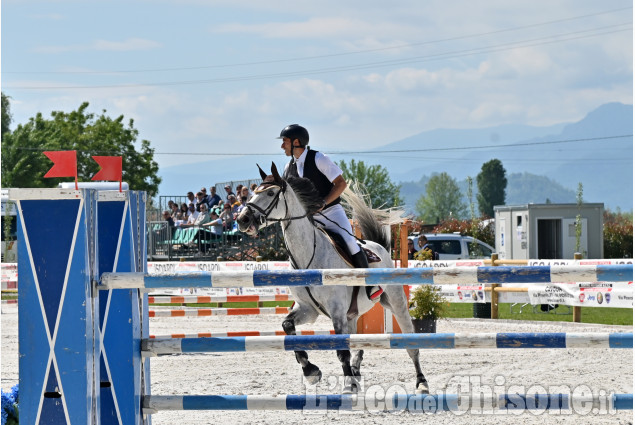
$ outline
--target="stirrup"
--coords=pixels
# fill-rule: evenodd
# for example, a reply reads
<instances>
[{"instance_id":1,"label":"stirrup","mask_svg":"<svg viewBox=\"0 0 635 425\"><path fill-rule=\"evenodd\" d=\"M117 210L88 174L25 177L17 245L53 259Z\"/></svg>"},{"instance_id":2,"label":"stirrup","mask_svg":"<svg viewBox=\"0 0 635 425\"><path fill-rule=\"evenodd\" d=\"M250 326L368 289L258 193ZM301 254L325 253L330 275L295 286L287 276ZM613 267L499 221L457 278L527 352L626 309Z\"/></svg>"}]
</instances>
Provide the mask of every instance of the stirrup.
<instances>
[{"instance_id":1,"label":"stirrup","mask_svg":"<svg viewBox=\"0 0 635 425\"><path fill-rule=\"evenodd\" d=\"M377 303L380 299L380 298L384 291L380 286L374 286L370 288L369 293L369 298L373 303Z\"/></svg>"}]
</instances>

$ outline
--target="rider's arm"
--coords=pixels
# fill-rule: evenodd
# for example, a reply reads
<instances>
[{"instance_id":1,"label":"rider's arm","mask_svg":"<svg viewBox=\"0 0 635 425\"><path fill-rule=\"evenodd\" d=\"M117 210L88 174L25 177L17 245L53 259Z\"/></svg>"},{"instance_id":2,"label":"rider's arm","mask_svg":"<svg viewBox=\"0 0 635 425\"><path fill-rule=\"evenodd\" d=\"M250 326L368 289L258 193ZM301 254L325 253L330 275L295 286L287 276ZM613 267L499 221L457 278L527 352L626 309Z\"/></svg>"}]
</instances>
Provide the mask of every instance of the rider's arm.
<instances>
[{"instance_id":1,"label":"rider's arm","mask_svg":"<svg viewBox=\"0 0 635 425\"><path fill-rule=\"evenodd\" d=\"M334 186L326 197L325 200L325 204L328 204L336 199L343 193L347 186L347 184L342 175L337 176L332 182Z\"/></svg>"}]
</instances>

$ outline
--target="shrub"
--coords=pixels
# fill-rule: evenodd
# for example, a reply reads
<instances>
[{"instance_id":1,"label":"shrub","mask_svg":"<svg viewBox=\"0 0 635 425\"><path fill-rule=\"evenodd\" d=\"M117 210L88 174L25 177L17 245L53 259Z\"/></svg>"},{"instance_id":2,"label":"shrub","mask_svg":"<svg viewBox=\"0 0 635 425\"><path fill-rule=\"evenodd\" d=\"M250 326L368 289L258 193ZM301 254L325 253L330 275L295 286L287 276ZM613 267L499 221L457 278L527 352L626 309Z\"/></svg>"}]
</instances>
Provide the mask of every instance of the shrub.
<instances>
[{"instance_id":1,"label":"shrub","mask_svg":"<svg viewBox=\"0 0 635 425\"><path fill-rule=\"evenodd\" d=\"M628 214L619 212L614 213L609 210L604 210L604 227L603 231L604 245L604 258L633 258L633 221L632 214Z\"/></svg>"}]
</instances>

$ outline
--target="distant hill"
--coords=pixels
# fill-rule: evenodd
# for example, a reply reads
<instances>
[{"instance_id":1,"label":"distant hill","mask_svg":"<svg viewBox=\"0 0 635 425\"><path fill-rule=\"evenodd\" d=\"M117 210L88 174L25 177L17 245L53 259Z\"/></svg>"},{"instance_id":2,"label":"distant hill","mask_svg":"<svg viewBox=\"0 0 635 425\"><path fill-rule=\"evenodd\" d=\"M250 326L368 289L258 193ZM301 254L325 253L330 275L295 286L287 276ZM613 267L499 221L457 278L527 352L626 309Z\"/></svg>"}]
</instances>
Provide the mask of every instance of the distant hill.
<instances>
[{"instance_id":1,"label":"distant hill","mask_svg":"<svg viewBox=\"0 0 635 425\"><path fill-rule=\"evenodd\" d=\"M578 182L582 182L584 200L588 202L603 202L607 208L629 211L633 209L633 146L632 137L610 139L605 137L633 135L633 106L619 103L610 103L598 107L581 120L573 123L562 123L545 127L518 125L507 125L477 129L439 129L423 132L372 150L370 154L347 155L334 153L329 154L336 161L362 160L369 165L380 164L387 169L393 182L402 183L402 194L408 199L420 197L428 178L434 173L447 172L463 186L468 175L475 179L483 163L495 158L501 159L508 176L507 203L543 202L548 198L553 202L575 202L568 197L577 189ZM163 180L159 191L161 195L177 195L219 182L258 177L253 158L237 157L203 162L184 166L161 168L160 173ZM280 168L287 160L281 156L257 158L263 167L274 160ZM512 175L516 180L516 175L520 175L517 189L512 184ZM351 145L346 148L364 150L363 145ZM395 150L403 152L382 153ZM602 140L581 140L598 138Z\"/></svg>"}]
</instances>

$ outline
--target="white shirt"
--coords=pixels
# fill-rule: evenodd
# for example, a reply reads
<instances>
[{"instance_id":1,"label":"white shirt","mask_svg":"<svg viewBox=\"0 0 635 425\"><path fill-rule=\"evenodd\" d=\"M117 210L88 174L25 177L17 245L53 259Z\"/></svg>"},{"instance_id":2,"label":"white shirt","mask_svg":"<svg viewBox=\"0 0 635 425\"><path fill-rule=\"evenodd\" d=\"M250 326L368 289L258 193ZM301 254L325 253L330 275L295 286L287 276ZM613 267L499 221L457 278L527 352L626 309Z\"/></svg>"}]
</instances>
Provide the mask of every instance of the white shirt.
<instances>
[{"instance_id":1,"label":"white shirt","mask_svg":"<svg viewBox=\"0 0 635 425\"><path fill-rule=\"evenodd\" d=\"M328 180L332 182L339 176L343 174L343 171L326 155L320 152L316 152L315 161L317 167L320 172L326 176ZM309 149L305 149L298 159L294 157L299 177L303 177L305 160ZM288 162L285 167L285 172L289 164Z\"/></svg>"}]
</instances>

